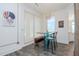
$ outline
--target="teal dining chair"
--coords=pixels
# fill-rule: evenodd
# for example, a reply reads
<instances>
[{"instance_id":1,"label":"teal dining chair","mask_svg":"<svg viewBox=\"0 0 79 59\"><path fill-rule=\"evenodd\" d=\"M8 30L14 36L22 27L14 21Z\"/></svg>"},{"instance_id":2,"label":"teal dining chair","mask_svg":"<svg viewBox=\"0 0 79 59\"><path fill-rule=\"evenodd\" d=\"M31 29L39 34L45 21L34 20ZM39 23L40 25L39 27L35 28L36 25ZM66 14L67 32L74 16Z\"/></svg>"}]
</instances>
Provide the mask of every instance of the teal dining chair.
<instances>
[{"instance_id":1,"label":"teal dining chair","mask_svg":"<svg viewBox=\"0 0 79 59\"><path fill-rule=\"evenodd\" d=\"M50 44L53 39L52 34L51 32L45 32L44 35L44 39L45 37L44 42L45 42L44 45L47 50L49 47L49 42Z\"/></svg>"},{"instance_id":2,"label":"teal dining chair","mask_svg":"<svg viewBox=\"0 0 79 59\"><path fill-rule=\"evenodd\" d=\"M45 32L44 35L44 39L45 37L44 42L44 46L47 50L48 49L49 43L48 36L49 38L49 32Z\"/></svg>"},{"instance_id":3,"label":"teal dining chair","mask_svg":"<svg viewBox=\"0 0 79 59\"><path fill-rule=\"evenodd\" d=\"M53 33L49 32L45 32L44 35L44 39L45 37L44 42L44 47L45 49L49 49L49 45L51 45L52 54L53 52L54 54L55 46L55 36L54 38Z\"/></svg>"}]
</instances>

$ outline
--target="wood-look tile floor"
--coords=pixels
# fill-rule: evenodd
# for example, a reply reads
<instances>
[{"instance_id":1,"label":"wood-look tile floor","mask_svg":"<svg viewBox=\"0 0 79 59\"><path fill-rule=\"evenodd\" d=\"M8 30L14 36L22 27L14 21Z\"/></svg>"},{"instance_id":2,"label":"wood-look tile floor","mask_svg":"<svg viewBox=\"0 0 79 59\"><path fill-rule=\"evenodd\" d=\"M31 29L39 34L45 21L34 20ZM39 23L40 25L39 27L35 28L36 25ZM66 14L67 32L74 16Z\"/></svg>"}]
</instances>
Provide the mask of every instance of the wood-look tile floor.
<instances>
[{"instance_id":1,"label":"wood-look tile floor","mask_svg":"<svg viewBox=\"0 0 79 59\"><path fill-rule=\"evenodd\" d=\"M73 56L74 46L74 44L72 43L68 44L70 45L58 44L58 45L57 49L53 55L51 51L52 50L45 51L43 47L45 46L41 45L40 46L35 48L34 45L35 44L32 44L23 48L20 50L10 54L6 55L7 56Z\"/></svg>"},{"instance_id":2,"label":"wood-look tile floor","mask_svg":"<svg viewBox=\"0 0 79 59\"><path fill-rule=\"evenodd\" d=\"M67 44L69 45L62 44L58 44L58 47L56 51L56 55L63 56L74 56L74 43L70 42L72 43Z\"/></svg>"}]
</instances>

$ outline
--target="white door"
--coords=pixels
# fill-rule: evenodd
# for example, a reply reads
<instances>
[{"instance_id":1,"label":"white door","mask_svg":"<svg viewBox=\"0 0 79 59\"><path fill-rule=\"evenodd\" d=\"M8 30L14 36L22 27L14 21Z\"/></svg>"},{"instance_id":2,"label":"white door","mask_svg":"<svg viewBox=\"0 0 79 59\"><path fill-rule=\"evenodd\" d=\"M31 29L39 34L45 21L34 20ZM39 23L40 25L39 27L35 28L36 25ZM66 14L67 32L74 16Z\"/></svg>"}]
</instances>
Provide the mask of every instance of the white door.
<instances>
[{"instance_id":1,"label":"white door","mask_svg":"<svg viewBox=\"0 0 79 59\"><path fill-rule=\"evenodd\" d=\"M25 26L25 36L24 43L26 43L26 44L31 41L33 40L33 15L32 14L25 11L24 14Z\"/></svg>"},{"instance_id":2,"label":"white door","mask_svg":"<svg viewBox=\"0 0 79 59\"><path fill-rule=\"evenodd\" d=\"M40 22L41 19L39 17L35 16L34 23L34 36L36 37L40 36L40 33L38 32L41 32L41 22L40 24L41 20Z\"/></svg>"}]
</instances>

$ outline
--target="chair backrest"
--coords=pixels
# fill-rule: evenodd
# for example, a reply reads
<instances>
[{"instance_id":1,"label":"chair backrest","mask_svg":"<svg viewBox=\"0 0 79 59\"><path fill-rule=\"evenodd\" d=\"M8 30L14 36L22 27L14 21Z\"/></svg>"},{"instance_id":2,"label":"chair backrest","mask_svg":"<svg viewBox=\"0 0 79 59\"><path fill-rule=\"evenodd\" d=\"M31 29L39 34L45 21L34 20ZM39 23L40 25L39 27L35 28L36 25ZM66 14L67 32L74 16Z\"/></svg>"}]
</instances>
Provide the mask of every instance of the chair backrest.
<instances>
[{"instance_id":1,"label":"chair backrest","mask_svg":"<svg viewBox=\"0 0 79 59\"><path fill-rule=\"evenodd\" d=\"M45 32L44 34L44 38L47 39L52 38L53 39L54 38L52 33L50 32Z\"/></svg>"},{"instance_id":2,"label":"chair backrest","mask_svg":"<svg viewBox=\"0 0 79 59\"><path fill-rule=\"evenodd\" d=\"M47 32L46 33L45 31L44 36L46 39L49 35L49 33Z\"/></svg>"},{"instance_id":3,"label":"chair backrest","mask_svg":"<svg viewBox=\"0 0 79 59\"><path fill-rule=\"evenodd\" d=\"M50 39L48 38L51 37L51 32L45 32L44 34L44 38L46 39Z\"/></svg>"},{"instance_id":4,"label":"chair backrest","mask_svg":"<svg viewBox=\"0 0 79 59\"><path fill-rule=\"evenodd\" d=\"M54 40L58 39L57 38L57 32L52 33L48 32L45 32L44 34L44 38L47 39L50 37L55 39Z\"/></svg>"},{"instance_id":5,"label":"chair backrest","mask_svg":"<svg viewBox=\"0 0 79 59\"><path fill-rule=\"evenodd\" d=\"M58 37L57 36L57 32L54 32L53 35L54 38Z\"/></svg>"},{"instance_id":6,"label":"chair backrest","mask_svg":"<svg viewBox=\"0 0 79 59\"><path fill-rule=\"evenodd\" d=\"M53 35L54 40L57 41L57 32L54 32Z\"/></svg>"}]
</instances>

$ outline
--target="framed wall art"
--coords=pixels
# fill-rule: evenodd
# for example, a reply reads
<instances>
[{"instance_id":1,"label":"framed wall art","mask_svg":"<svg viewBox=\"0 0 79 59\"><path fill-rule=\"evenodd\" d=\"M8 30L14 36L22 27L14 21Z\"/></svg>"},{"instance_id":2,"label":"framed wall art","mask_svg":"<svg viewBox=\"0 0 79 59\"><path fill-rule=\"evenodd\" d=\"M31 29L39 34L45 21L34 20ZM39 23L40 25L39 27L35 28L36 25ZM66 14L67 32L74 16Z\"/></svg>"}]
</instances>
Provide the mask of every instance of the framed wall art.
<instances>
[{"instance_id":1,"label":"framed wall art","mask_svg":"<svg viewBox=\"0 0 79 59\"><path fill-rule=\"evenodd\" d=\"M3 11L3 16L2 14L3 18L3 25L5 26L14 27L15 25L14 26L15 20L15 14L13 12L9 11Z\"/></svg>"},{"instance_id":2,"label":"framed wall art","mask_svg":"<svg viewBox=\"0 0 79 59\"><path fill-rule=\"evenodd\" d=\"M58 24L59 28L63 28L64 26L64 21L59 21Z\"/></svg>"}]
</instances>

